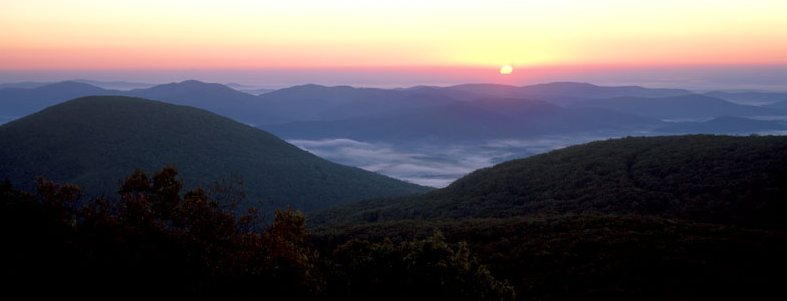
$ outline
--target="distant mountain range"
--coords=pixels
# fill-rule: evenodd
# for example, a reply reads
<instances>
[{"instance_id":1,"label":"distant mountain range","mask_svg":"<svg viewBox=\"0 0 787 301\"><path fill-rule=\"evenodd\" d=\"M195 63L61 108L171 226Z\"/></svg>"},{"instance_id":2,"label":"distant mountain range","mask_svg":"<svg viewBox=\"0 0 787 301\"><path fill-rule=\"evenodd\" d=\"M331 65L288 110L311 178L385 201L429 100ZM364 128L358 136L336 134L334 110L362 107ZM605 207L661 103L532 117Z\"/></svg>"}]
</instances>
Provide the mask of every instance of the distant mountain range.
<instances>
[{"instance_id":1,"label":"distant mountain range","mask_svg":"<svg viewBox=\"0 0 787 301\"><path fill-rule=\"evenodd\" d=\"M692 94L679 96L658 98L632 97L619 97L615 98L587 100L575 103L571 107L592 107L603 108L651 118L664 119L702 119L729 116L764 116L785 115L787 112L775 109L736 104L716 98L702 95Z\"/></svg>"},{"instance_id":2,"label":"distant mountain range","mask_svg":"<svg viewBox=\"0 0 787 301\"><path fill-rule=\"evenodd\" d=\"M32 88L7 88L0 90L0 101L1 115L19 118L36 112L42 110L47 107L57 104L79 97L101 95L116 95L123 94L123 92L103 89L92 85L73 81L65 81Z\"/></svg>"},{"instance_id":3,"label":"distant mountain range","mask_svg":"<svg viewBox=\"0 0 787 301\"><path fill-rule=\"evenodd\" d=\"M775 104L765 107L737 104L722 99L678 89L651 89L633 86L617 87L602 87L584 83L554 83L520 87L503 85L473 84L444 87L417 87L402 89L357 88L346 86L327 87L316 85L301 85L255 95L242 92L224 85L207 83L193 80L125 91L105 89L81 82L71 81L32 87L28 86L0 89L0 118L6 119L22 117L58 103L78 97L96 95L110 95L140 97L205 109L257 127L270 130L289 138L383 137L404 137L452 139L466 132L469 139L481 137L522 137L539 134L568 134L591 131L625 130L634 133L660 127L653 119L704 120L726 116L738 117L787 116L787 109ZM509 104L489 104L490 100ZM778 98L776 94L767 97Z\"/></svg>"},{"instance_id":4,"label":"distant mountain range","mask_svg":"<svg viewBox=\"0 0 787 301\"><path fill-rule=\"evenodd\" d=\"M164 84L145 89L136 89L120 94L124 95L162 101L175 104L191 106L203 109L244 122L253 124L282 122L287 120L271 112L260 110L261 101L256 96L241 92L220 84L199 82L199 81L190 80L178 83Z\"/></svg>"},{"instance_id":5,"label":"distant mountain range","mask_svg":"<svg viewBox=\"0 0 787 301\"><path fill-rule=\"evenodd\" d=\"M179 273L153 276L196 283L191 293L204 295L200 285L214 281L232 284L218 293L232 300L232 289L279 278L313 285L319 297L342 296L350 287L361 292L359 301L382 296L374 287L411 287L412 274L433 284L497 277L515 288L518 300L764 299L784 294L781 289L787 249L787 136L761 136L745 134L786 131L787 103L774 96L747 92L698 94L685 90L632 87L603 87L582 83L555 83L522 87L481 84L383 89L302 85L255 95L238 91L249 87L188 81L126 90L113 90L73 81L37 86L27 83L0 89L0 120L17 118L0 126L0 192L5 213L9 258L36 287L42 271L69 272L90 262L101 268L84 272L100 278L109 269L135 279L150 279L160 266L174 266ZM237 221L229 215L188 215L204 226L176 225L180 221L150 220L139 224L132 209L128 221L107 218L115 208L79 211L75 216L53 199L69 198L18 192L2 180L32 192L36 175L81 185L90 196L115 195L120 181L138 167L150 174L166 165L175 165L185 185L198 185L209 190L215 182L241 186L247 195L240 207L260 207L264 216L289 205L308 212L308 218L287 211L271 228L245 236L228 235L227 226ZM444 189L432 189L324 160L277 137L275 133L311 151L323 144L371 170L397 170L410 179L429 177L446 182L465 174ZM611 139L546 151L600 137L687 133L727 133L741 136L692 135ZM272 267L261 270L235 259L241 254ZM400 146L414 141L430 147L429 152ZM188 203L199 213L207 203L195 198ZM146 277L113 269L117 265L130 267ZM402 296L393 289L383 291L391 300ZM253 252L228 247L254 245ZM135 228L148 233L173 233L136 236ZM195 271L207 272L208 278L193 277ZM199 265L179 265L179 257ZM452 173L452 178L441 177L443 169ZM291 296L290 285L280 288ZM168 281L158 283L179 289Z\"/></svg>"},{"instance_id":6,"label":"distant mountain range","mask_svg":"<svg viewBox=\"0 0 787 301\"><path fill-rule=\"evenodd\" d=\"M725 92L718 91L714 92L705 93L705 95L726 100L731 102L749 105L765 105L780 102L787 102L787 93L759 92Z\"/></svg>"},{"instance_id":7,"label":"distant mountain range","mask_svg":"<svg viewBox=\"0 0 787 301\"><path fill-rule=\"evenodd\" d=\"M73 100L50 107L42 111L0 126L0 179L8 179L21 187L29 188L36 176L44 176L56 181L81 185L91 194L113 194L120 180L138 168L151 173L167 165L173 165L178 168L186 183L208 187L216 181L242 179L249 204L266 209L290 205L303 210L311 210L349 201L425 192L428 188L407 183L356 168L344 166L327 161L293 146L266 132L199 109L136 98L112 96L92 96ZM80 87L72 82L64 85Z\"/></svg>"},{"instance_id":8,"label":"distant mountain range","mask_svg":"<svg viewBox=\"0 0 787 301\"><path fill-rule=\"evenodd\" d=\"M157 84L137 82L121 81L101 81L82 79L75 79L69 81L92 85L101 88L106 89L127 90L149 88L157 85ZM0 89L9 88L24 88L26 89L40 87L57 83L64 81L42 82L37 82L31 81L29 82L4 83L0 83Z\"/></svg>"},{"instance_id":9,"label":"distant mountain range","mask_svg":"<svg viewBox=\"0 0 787 301\"><path fill-rule=\"evenodd\" d=\"M765 107L783 110L787 110L787 101L782 101L778 102L772 103L765 105Z\"/></svg>"},{"instance_id":10,"label":"distant mountain range","mask_svg":"<svg viewBox=\"0 0 787 301\"><path fill-rule=\"evenodd\" d=\"M486 84L466 84L449 87L446 89L490 95L514 97L529 97L552 96L584 98L610 98L627 96L642 97L667 97L694 94L691 91L678 89L653 89L636 86L603 87L587 83L565 82L556 82L552 83L540 84L519 87L515 86Z\"/></svg>"},{"instance_id":11,"label":"distant mountain range","mask_svg":"<svg viewBox=\"0 0 787 301\"><path fill-rule=\"evenodd\" d=\"M405 142L409 140L463 141L467 142L494 139L500 139L552 134L583 133L602 131L619 132L647 129L662 125L660 121L602 109L569 109L544 102L522 99L482 99L469 102L453 102L442 105L423 108L396 111L374 115L328 121L299 122L268 126L267 129L282 137L305 139L336 138L342 137L367 141L392 141Z\"/></svg>"},{"instance_id":12,"label":"distant mountain range","mask_svg":"<svg viewBox=\"0 0 787 301\"><path fill-rule=\"evenodd\" d=\"M700 133L719 134L737 134L756 133L774 131L783 131L787 133L787 123L780 121L757 120L737 117L719 117L708 121L700 122L679 122L654 130L659 133L682 134Z\"/></svg>"},{"instance_id":13,"label":"distant mountain range","mask_svg":"<svg viewBox=\"0 0 787 301\"><path fill-rule=\"evenodd\" d=\"M35 112L52 105L78 97L101 95L109 95L139 97L163 101L175 104L188 105L206 109L240 121L263 120L270 122L276 122L282 120L272 120L259 111L255 106L258 100L255 96L240 92L220 84L211 84L195 81L186 81L178 83L159 85L144 89L136 89L128 91L104 89L87 84L74 81L67 81L29 89L15 88L8 88L0 90L0 105L3 109L3 115L21 117Z\"/></svg>"}]
</instances>

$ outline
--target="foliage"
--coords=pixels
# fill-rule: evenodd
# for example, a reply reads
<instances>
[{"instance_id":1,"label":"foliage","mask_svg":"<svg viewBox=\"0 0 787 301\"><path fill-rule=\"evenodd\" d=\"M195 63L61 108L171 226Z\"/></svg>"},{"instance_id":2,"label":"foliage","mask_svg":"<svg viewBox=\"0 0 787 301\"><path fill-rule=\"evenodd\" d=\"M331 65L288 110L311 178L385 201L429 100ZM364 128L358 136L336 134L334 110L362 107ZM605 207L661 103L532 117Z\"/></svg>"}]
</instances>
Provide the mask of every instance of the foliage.
<instances>
[{"instance_id":1,"label":"foliage","mask_svg":"<svg viewBox=\"0 0 787 301\"><path fill-rule=\"evenodd\" d=\"M785 298L782 284L785 279L783 272L787 267L787 233L780 230L756 230L637 215L600 215L594 214L574 215L570 214L505 218L418 221L408 220L336 226L314 229L313 239L319 248L332 249L336 246L358 246L357 240L364 241L360 250L384 250L415 239L427 239L435 232L444 233L446 243L467 242L467 247L475 252L478 263L485 265L496 277L507 280L515 287L517 300L668 300ZM386 261L377 256L366 265L373 269L386 271ZM370 282L383 276L368 271L363 279Z\"/></svg>"},{"instance_id":2,"label":"foliage","mask_svg":"<svg viewBox=\"0 0 787 301\"><path fill-rule=\"evenodd\" d=\"M471 256L467 244L461 243L454 249L446 243L439 232L435 232L431 237L425 239L395 243L388 239L377 243L354 239L340 245L333 252L335 264L341 267L332 278L343 282L337 286L340 290L331 291L333 299L341 300L514 300L514 289L506 282L501 282L493 278L488 270Z\"/></svg>"},{"instance_id":3,"label":"foliage","mask_svg":"<svg viewBox=\"0 0 787 301\"><path fill-rule=\"evenodd\" d=\"M444 189L416 198L365 202L321 214L318 227L308 228L306 216L292 209L277 211L268 226L260 226L260 217L253 207L240 217L217 201L233 198L233 188L206 191L196 187L182 194L185 185L174 168L166 167L151 177L138 170L121 182L117 199L101 198L87 200L79 188L38 178L36 193L20 192L7 183L0 184L0 237L4 238L0 264L9 293L23 292L32 298L50 292L87 299L166 297L184 299L407 300L559 300L592 299L615 300L756 299L787 297L781 289L787 264L787 233L784 226L787 139L779 137L686 136L682 137L630 138L586 144L478 171Z\"/></svg>"},{"instance_id":4,"label":"foliage","mask_svg":"<svg viewBox=\"0 0 787 301\"><path fill-rule=\"evenodd\" d=\"M165 167L151 177L138 170L121 183L117 199L84 199L79 188L72 185L60 185L39 177L37 192L33 194L14 190L8 182L0 184L0 219L4 246L0 254L7 295L22 294L31 298L46 297L53 293L62 298L96 299L161 297L183 299L227 299L231 300L264 299L327 300L365 299L367 290L354 293L358 286L346 279L365 279L369 270L361 268L370 261L382 263L392 255L401 256L397 268L406 270L396 282L380 284L388 289L405 292L408 300L421 300L446 294L460 300L496 300L514 295L511 287L494 279L488 271L474 260L466 246L451 248L439 238L398 245L388 257L378 257L381 247L359 242L357 250L346 245L322 252L313 247L304 215L290 208L275 212L273 221L266 227L258 227L259 216L255 209L248 209L247 215L236 217L232 211L223 208L200 187L182 193L183 183L174 167ZM366 252L367 258L347 256ZM390 300L405 300L385 296Z\"/></svg>"},{"instance_id":5,"label":"foliage","mask_svg":"<svg viewBox=\"0 0 787 301\"><path fill-rule=\"evenodd\" d=\"M444 233L447 242L466 242L493 274L509 281L516 289L517 300L568 300L587 299L614 300L757 299L786 297L781 289L787 262L784 253L787 249L787 225L783 217L787 208L787 137L678 136L673 137L626 138L575 146L477 171L440 190L417 197L364 201L324 211L313 217L316 224L314 240L319 249L331 249L360 239L379 244L391 240L393 244L427 237L436 230Z\"/></svg>"},{"instance_id":6,"label":"foliage","mask_svg":"<svg viewBox=\"0 0 787 301\"><path fill-rule=\"evenodd\" d=\"M410 219L509 217L545 214L581 213L620 214L639 214L752 227L787 229L787 220L783 218L787 203L787 136L742 137L694 135L687 136L627 138L595 142L558 150L524 159L509 161L490 168L478 170L458 180L446 188L419 196L392 200L365 201L337 207L315 215L314 220L318 225Z\"/></svg>"}]
</instances>

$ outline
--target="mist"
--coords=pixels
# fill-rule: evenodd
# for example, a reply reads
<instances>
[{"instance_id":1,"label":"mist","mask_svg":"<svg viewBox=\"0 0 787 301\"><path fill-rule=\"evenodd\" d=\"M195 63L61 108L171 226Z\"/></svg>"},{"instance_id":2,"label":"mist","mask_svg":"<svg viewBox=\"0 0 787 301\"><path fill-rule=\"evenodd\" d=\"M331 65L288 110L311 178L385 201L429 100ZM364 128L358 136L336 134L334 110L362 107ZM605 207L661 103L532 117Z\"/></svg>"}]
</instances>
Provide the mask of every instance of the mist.
<instances>
[{"instance_id":1,"label":"mist","mask_svg":"<svg viewBox=\"0 0 787 301\"><path fill-rule=\"evenodd\" d=\"M343 164L357 167L416 184L440 188L445 187L457 179L479 169L514 159L523 158L576 144L614 137L612 136L600 136L579 135L575 136L547 136L528 139L513 139L491 140L477 144L446 144L436 145L427 143L405 144L394 144L375 142L366 142L343 138L310 140L300 139L287 140L292 144L326 159Z\"/></svg>"}]
</instances>

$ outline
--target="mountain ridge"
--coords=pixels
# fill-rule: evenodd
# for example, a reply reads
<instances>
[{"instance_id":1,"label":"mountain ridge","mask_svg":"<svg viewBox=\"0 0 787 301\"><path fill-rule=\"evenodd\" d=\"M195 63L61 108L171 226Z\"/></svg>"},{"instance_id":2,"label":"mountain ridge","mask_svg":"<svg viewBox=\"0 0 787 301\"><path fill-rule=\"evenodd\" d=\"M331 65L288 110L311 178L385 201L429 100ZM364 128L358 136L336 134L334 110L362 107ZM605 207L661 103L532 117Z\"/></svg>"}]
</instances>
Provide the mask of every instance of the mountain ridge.
<instances>
[{"instance_id":1,"label":"mountain ridge","mask_svg":"<svg viewBox=\"0 0 787 301\"><path fill-rule=\"evenodd\" d=\"M239 176L242 180L250 201L262 201L267 208L285 206L289 204L301 209L310 210L338 202L363 199L377 195L404 194L423 192L429 188L406 183L356 168L344 166L324 160L283 141L269 133L200 109L123 96L81 97L0 126L0 178L7 178L26 187L35 176L46 176L56 181L69 182L84 186L90 193L108 193L116 187L117 182L137 168L150 172L173 163L181 172L186 182L203 185Z\"/></svg>"},{"instance_id":2,"label":"mountain ridge","mask_svg":"<svg viewBox=\"0 0 787 301\"><path fill-rule=\"evenodd\" d=\"M686 136L633 137L600 141L574 146L527 158L509 161L491 167L480 169L454 182L447 187L417 197L361 202L326 210L314 218L316 224L340 224L346 222L366 222L421 219L425 220L535 216L542 214L638 214L761 227L787 228L787 223L780 217L787 207L781 200L787 196L787 137L777 136L746 137L726 136L690 135Z\"/></svg>"}]
</instances>

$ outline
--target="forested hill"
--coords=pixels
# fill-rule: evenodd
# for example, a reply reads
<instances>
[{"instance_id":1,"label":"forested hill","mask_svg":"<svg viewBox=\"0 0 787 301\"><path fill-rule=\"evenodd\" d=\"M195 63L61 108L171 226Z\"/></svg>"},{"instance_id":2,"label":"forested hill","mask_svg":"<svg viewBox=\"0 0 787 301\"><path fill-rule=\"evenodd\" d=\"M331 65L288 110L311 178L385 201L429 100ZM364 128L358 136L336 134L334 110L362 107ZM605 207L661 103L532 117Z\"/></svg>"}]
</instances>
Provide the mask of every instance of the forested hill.
<instances>
[{"instance_id":1,"label":"forested hill","mask_svg":"<svg viewBox=\"0 0 787 301\"><path fill-rule=\"evenodd\" d=\"M751 226L786 228L787 221L783 218L787 204L787 137L742 137L693 135L686 136L627 138L595 142L571 147L524 159L511 161L476 171L456 181L448 187L420 196L409 198L367 201L328 210L313 218L316 224L331 224L408 219L473 218L506 217L551 214L643 214L698 221Z\"/></svg>"},{"instance_id":2,"label":"forested hill","mask_svg":"<svg viewBox=\"0 0 787 301\"><path fill-rule=\"evenodd\" d=\"M112 96L78 98L52 107L0 127L0 180L6 179L23 188L31 187L36 176L45 176L55 181L78 184L91 194L114 194L118 182L137 168L150 172L167 165L175 165L186 183L208 187L215 182L223 182L237 190L241 184L251 205L267 208L292 206L304 210L321 208L343 202L375 197L399 196L428 191L425 187L407 183L374 173L333 163L306 152L266 132L199 109L136 98Z\"/></svg>"}]
</instances>

